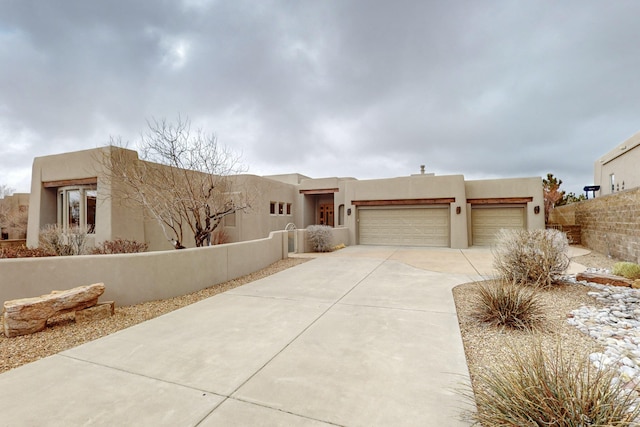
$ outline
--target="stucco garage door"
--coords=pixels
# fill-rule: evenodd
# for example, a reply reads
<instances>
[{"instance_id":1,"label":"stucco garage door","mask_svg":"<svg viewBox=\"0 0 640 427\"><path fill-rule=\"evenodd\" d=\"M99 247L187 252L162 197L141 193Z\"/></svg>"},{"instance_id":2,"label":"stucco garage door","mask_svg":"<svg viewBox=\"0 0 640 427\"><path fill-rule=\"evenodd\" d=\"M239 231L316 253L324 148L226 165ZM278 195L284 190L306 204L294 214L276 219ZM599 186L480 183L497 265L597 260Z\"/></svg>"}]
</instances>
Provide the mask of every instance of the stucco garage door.
<instances>
[{"instance_id":1,"label":"stucco garage door","mask_svg":"<svg viewBox=\"0 0 640 427\"><path fill-rule=\"evenodd\" d=\"M488 246L494 243L495 235L500 229L521 229L525 228L524 215L524 207L494 207L490 208L472 208L471 212L472 222L472 245L477 246Z\"/></svg>"},{"instance_id":2,"label":"stucco garage door","mask_svg":"<svg viewBox=\"0 0 640 427\"><path fill-rule=\"evenodd\" d=\"M449 247L450 231L449 210L447 206L443 208L417 208L359 209L359 243L365 245L423 246L440 247Z\"/></svg>"}]
</instances>

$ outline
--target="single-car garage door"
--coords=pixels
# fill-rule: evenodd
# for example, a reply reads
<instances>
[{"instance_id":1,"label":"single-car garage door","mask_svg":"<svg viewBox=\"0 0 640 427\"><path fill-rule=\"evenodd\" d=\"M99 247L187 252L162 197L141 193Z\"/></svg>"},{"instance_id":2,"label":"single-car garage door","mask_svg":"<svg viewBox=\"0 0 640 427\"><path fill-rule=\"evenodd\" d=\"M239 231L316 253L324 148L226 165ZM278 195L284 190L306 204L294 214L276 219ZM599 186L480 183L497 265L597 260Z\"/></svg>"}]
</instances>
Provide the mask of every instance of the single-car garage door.
<instances>
[{"instance_id":1,"label":"single-car garage door","mask_svg":"<svg viewBox=\"0 0 640 427\"><path fill-rule=\"evenodd\" d=\"M471 212L472 222L472 245L477 246L488 246L494 243L496 233L501 229L521 229L525 228L524 215L524 207L489 207L485 208L472 208Z\"/></svg>"},{"instance_id":2,"label":"single-car garage door","mask_svg":"<svg viewBox=\"0 0 640 427\"><path fill-rule=\"evenodd\" d=\"M450 247L450 231L449 206L440 208L362 208L358 209L359 221L358 225L359 235L359 243L363 245L425 246L438 247Z\"/></svg>"}]
</instances>

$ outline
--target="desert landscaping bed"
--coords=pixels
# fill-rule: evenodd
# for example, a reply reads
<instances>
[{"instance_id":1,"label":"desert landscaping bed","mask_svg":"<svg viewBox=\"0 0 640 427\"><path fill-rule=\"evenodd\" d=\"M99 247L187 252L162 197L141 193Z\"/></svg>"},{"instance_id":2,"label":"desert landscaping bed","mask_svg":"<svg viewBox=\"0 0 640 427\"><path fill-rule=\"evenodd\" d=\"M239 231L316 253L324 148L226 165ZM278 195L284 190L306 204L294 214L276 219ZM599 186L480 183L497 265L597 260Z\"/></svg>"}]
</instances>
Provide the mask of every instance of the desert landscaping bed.
<instances>
[{"instance_id":1,"label":"desert landscaping bed","mask_svg":"<svg viewBox=\"0 0 640 427\"><path fill-rule=\"evenodd\" d=\"M257 272L186 295L168 299L143 303L131 306L116 307L114 315L108 318L85 323L75 323L73 312L50 319L45 330L34 334L8 338L0 332L0 373L57 353L151 319L253 281L257 280L307 261L309 259L297 258L289 258L277 262Z\"/></svg>"},{"instance_id":2,"label":"desert landscaping bed","mask_svg":"<svg viewBox=\"0 0 640 427\"><path fill-rule=\"evenodd\" d=\"M546 290L537 290L536 294L542 306L542 319L537 330L518 330L510 328L491 326L478 321L476 316L479 291L481 286L488 285L490 281L482 283L468 283L457 286L453 291L459 323L473 389L464 393L470 397L484 389L487 378L494 378L497 372L505 372L499 367L510 366L514 361L514 357L530 354L537 349L548 355L561 353L565 359L577 363L591 363L589 355L600 354L606 350L602 344L569 323L574 317L573 311L583 306L593 307L597 310L605 306L592 295L598 289L570 280L566 280ZM572 261L593 269L611 269L617 260L593 252L587 255L573 258ZM637 379L627 378L623 383L629 381L624 388L629 389L637 388ZM616 292L616 287L608 287L611 291ZM482 391L483 396L487 396L486 391Z\"/></svg>"}]
</instances>

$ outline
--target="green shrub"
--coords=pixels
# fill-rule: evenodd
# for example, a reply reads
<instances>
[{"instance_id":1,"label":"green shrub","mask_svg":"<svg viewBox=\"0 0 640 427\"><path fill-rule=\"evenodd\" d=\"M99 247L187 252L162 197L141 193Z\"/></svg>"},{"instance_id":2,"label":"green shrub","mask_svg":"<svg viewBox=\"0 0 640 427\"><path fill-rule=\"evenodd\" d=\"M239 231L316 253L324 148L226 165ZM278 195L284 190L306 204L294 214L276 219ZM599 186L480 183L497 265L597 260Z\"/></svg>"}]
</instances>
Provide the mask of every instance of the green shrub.
<instances>
[{"instance_id":1,"label":"green shrub","mask_svg":"<svg viewBox=\"0 0 640 427\"><path fill-rule=\"evenodd\" d=\"M631 280L635 280L640 279L640 265L634 263L628 262L618 262L613 265L612 272L615 275L621 276Z\"/></svg>"},{"instance_id":2,"label":"green shrub","mask_svg":"<svg viewBox=\"0 0 640 427\"><path fill-rule=\"evenodd\" d=\"M112 254L135 253L144 252L148 249L148 245L145 243L141 243L134 240L118 239L103 242L91 250L91 254Z\"/></svg>"},{"instance_id":3,"label":"green shrub","mask_svg":"<svg viewBox=\"0 0 640 427\"><path fill-rule=\"evenodd\" d=\"M480 285L474 309L474 315L477 320L491 325L516 329L532 330L537 328L543 317L542 305L534 290L518 285L500 281Z\"/></svg>"},{"instance_id":4,"label":"green shrub","mask_svg":"<svg viewBox=\"0 0 640 427\"><path fill-rule=\"evenodd\" d=\"M324 225L311 225L306 228L307 234L311 247L314 252L331 252L333 249L333 242L332 227Z\"/></svg>"},{"instance_id":5,"label":"green shrub","mask_svg":"<svg viewBox=\"0 0 640 427\"><path fill-rule=\"evenodd\" d=\"M478 411L470 415L473 420L484 426L554 426L558 427L581 426L638 426L640 411L638 396L635 391L626 389L621 381L617 381L617 369L613 366L598 369L590 363L587 356L580 359L565 357L559 349L546 354L539 345L535 345L523 354L514 352L506 363L480 372L475 378L475 396L469 392L467 398L474 400Z\"/></svg>"},{"instance_id":6,"label":"green shrub","mask_svg":"<svg viewBox=\"0 0 640 427\"><path fill-rule=\"evenodd\" d=\"M498 232L496 245L493 249L494 259L494 267L506 282L521 284L529 284L544 288L552 286L567 269L570 263L568 255L568 241L565 234L557 230L552 229L540 230L509 230L503 229Z\"/></svg>"}]
</instances>

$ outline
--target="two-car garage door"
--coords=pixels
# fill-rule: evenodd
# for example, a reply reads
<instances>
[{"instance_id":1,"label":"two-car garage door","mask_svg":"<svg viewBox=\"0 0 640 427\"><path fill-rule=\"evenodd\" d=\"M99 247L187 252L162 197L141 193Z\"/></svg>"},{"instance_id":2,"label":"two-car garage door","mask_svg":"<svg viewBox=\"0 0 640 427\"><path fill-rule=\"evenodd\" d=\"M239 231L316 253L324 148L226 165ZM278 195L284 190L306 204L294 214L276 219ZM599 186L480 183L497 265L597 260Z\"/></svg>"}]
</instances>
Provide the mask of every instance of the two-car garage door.
<instances>
[{"instance_id":1,"label":"two-car garage door","mask_svg":"<svg viewBox=\"0 0 640 427\"><path fill-rule=\"evenodd\" d=\"M448 247L450 243L450 216L448 206L444 207L373 208L362 208L358 209L359 220L358 224L359 238L359 243L363 245L425 246L436 247Z\"/></svg>"}]
</instances>

